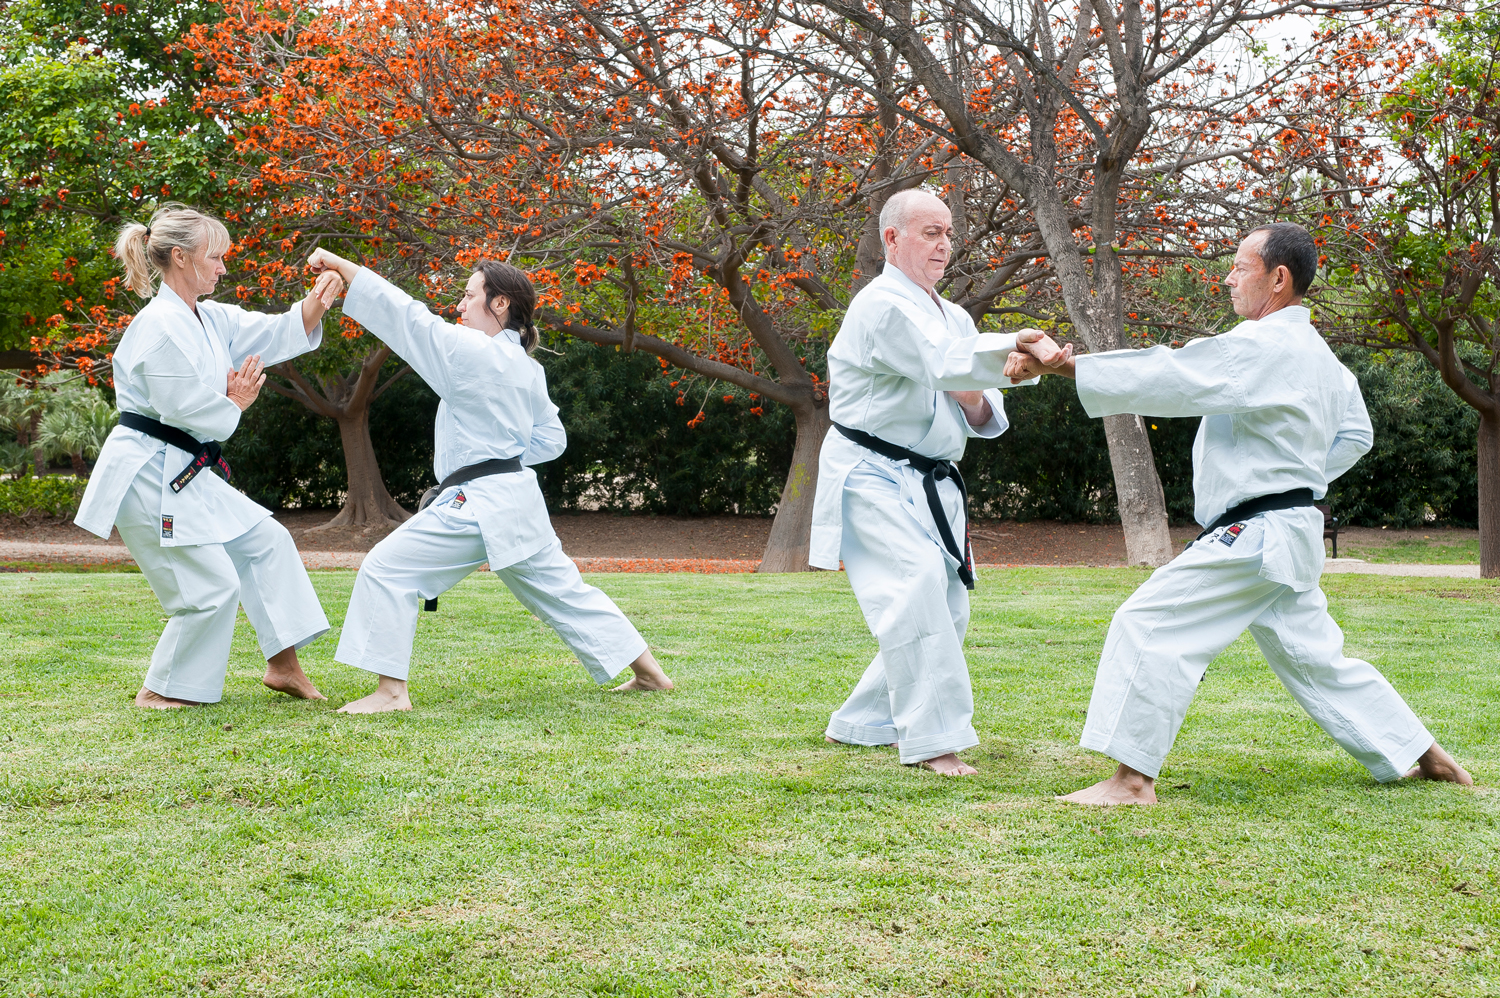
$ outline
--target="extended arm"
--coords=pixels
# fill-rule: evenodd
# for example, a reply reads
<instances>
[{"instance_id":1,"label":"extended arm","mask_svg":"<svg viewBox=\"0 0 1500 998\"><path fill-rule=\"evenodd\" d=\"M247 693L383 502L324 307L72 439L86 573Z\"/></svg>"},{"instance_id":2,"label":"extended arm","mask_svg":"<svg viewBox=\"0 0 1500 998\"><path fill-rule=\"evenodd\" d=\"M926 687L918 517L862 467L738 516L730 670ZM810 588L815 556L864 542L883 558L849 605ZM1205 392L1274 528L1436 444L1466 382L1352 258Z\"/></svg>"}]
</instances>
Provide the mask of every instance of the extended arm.
<instances>
[{"instance_id":1,"label":"extended arm","mask_svg":"<svg viewBox=\"0 0 1500 998\"><path fill-rule=\"evenodd\" d=\"M320 248L308 260L314 272L335 271L348 280L349 286L343 309L346 315L363 325L405 361L443 398L453 394L456 374L463 365L455 356L471 338L483 338L483 334L447 323L403 291L373 273Z\"/></svg>"},{"instance_id":2,"label":"extended arm","mask_svg":"<svg viewBox=\"0 0 1500 998\"><path fill-rule=\"evenodd\" d=\"M935 391L978 392L1007 383L1005 371L1008 355L1017 347L1018 333L980 333L958 336L944 334L929 336L923 326L928 324L925 317L910 315L900 307L892 306L882 310L869 331L870 359L875 367L907 378ZM1069 348L1060 348L1048 338L1034 331L1022 331L1036 334L1030 342L1046 362L1058 362L1072 354Z\"/></svg>"},{"instance_id":3,"label":"extended arm","mask_svg":"<svg viewBox=\"0 0 1500 998\"><path fill-rule=\"evenodd\" d=\"M228 346L232 362L239 367L251 356L258 356L267 367L300 355L320 346L322 337L321 318L343 290L343 281L336 272L325 272L319 276L312 289L298 307L281 314L266 314L234 306L219 306L230 311L231 329Z\"/></svg>"}]
</instances>

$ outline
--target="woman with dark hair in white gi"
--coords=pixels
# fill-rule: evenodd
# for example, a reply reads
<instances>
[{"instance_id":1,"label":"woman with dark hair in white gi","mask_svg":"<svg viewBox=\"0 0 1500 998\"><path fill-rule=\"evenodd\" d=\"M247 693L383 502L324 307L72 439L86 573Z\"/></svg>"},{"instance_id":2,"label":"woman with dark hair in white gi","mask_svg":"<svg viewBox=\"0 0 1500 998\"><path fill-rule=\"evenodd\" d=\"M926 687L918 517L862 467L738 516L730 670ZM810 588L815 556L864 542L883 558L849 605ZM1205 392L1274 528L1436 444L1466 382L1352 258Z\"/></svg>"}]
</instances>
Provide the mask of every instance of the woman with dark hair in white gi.
<instances>
[{"instance_id":1,"label":"woman with dark hair in white gi","mask_svg":"<svg viewBox=\"0 0 1500 998\"><path fill-rule=\"evenodd\" d=\"M673 687L636 630L604 592L584 583L553 531L532 466L552 460L566 449L565 432L547 392L543 368L529 355L538 337L532 318L537 296L529 279L516 267L493 261L478 262L458 306L463 325L448 324L390 282L322 248L308 258L314 272L337 271L349 285L343 313L362 324L404 360L441 396L435 430L435 473L441 482L432 501L375 547L360 568L335 658L380 675L377 691L340 709L348 713L370 713L411 709L407 681L420 600L432 600L486 563L530 611L556 631L598 683L605 683L629 666L634 675L616 691L664 690Z\"/></svg>"}]
</instances>

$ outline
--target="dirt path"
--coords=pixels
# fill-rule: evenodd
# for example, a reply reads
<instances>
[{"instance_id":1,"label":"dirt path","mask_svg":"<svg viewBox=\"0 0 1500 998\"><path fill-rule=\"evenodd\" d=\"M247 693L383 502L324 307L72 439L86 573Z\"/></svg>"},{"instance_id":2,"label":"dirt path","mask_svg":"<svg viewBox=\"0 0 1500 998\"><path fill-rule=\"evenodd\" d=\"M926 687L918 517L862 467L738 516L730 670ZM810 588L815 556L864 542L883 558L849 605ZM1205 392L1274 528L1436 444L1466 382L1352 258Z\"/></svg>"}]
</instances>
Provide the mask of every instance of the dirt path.
<instances>
[{"instance_id":1,"label":"dirt path","mask_svg":"<svg viewBox=\"0 0 1500 998\"><path fill-rule=\"evenodd\" d=\"M581 561L601 563L595 570L609 570L604 563L644 560L758 562L770 532L769 518L724 516L689 518L582 513L554 515L551 520L567 554ZM977 563L1002 565L1123 566L1126 554L1121 526L1050 522L978 521L973 522L971 532ZM0 560L105 563L129 558L116 533L106 542L64 520L44 516L27 522L0 516ZM372 548L388 531L357 528L315 529L329 520L329 511L289 511L276 516L289 529L310 565L330 567L358 564L354 556ZM1340 555L1358 557L1362 550L1410 542L1431 545L1467 543L1478 537L1476 531L1441 528L1406 531L1349 528L1340 534ZM1194 527L1173 527L1172 537L1179 546L1197 533Z\"/></svg>"}]
</instances>

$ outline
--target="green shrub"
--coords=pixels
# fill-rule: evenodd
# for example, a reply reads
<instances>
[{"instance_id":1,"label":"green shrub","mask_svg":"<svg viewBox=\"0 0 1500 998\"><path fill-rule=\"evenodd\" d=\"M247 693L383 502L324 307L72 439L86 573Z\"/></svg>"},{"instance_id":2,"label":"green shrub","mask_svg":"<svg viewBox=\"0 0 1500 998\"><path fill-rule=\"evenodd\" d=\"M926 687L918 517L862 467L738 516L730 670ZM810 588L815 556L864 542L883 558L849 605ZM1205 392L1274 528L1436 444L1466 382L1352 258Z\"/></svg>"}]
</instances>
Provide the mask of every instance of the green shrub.
<instances>
[{"instance_id":1,"label":"green shrub","mask_svg":"<svg viewBox=\"0 0 1500 998\"><path fill-rule=\"evenodd\" d=\"M70 516L76 511L87 482L72 475L40 477L25 476L0 480L0 512L16 516L45 513L55 516Z\"/></svg>"}]
</instances>

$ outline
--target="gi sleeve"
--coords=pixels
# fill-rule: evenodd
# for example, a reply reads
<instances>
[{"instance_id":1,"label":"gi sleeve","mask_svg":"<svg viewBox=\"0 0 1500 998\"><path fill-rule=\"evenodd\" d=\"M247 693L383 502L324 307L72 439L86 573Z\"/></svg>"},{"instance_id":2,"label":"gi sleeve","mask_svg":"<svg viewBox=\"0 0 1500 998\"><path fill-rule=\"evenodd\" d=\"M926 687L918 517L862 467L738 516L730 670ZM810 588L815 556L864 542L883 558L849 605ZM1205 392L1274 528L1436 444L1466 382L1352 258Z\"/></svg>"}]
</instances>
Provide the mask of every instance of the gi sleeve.
<instances>
[{"instance_id":1,"label":"gi sleeve","mask_svg":"<svg viewBox=\"0 0 1500 998\"><path fill-rule=\"evenodd\" d=\"M1016 344L1016 334L980 333L964 336L952 336L945 332L929 335L923 326L936 326L938 319L908 314L901 306L890 304L874 318L868 334L870 368L877 373L900 375L934 391L972 391L1010 384L1003 374L1007 357Z\"/></svg>"},{"instance_id":2,"label":"gi sleeve","mask_svg":"<svg viewBox=\"0 0 1500 998\"><path fill-rule=\"evenodd\" d=\"M1157 346L1142 350L1119 350L1077 357L1075 370L1078 396L1088 415L1093 418L1121 414L1136 414L1171 418L1243 412L1260 407L1248 401L1239 369L1245 360L1226 337L1211 337L1192 341L1179 349Z\"/></svg>"},{"instance_id":3,"label":"gi sleeve","mask_svg":"<svg viewBox=\"0 0 1500 998\"><path fill-rule=\"evenodd\" d=\"M974 426L965 419L963 423L967 437L988 439L1000 436L1009 428L1008 420L1004 409L1003 394L999 389L986 389L983 394L990 403L992 412L991 420L980 426ZM1025 384L1035 383L1031 381Z\"/></svg>"},{"instance_id":4,"label":"gi sleeve","mask_svg":"<svg viewBox=\"0 0 1500 998\"><path fill-rule=\"evenodd\" d=\"M343 306L343 313L363 325L413 368L441 398L452 399L457 393L457 378L467 369L462 356L469 350L483 347L487 340L481 333L448 323L400 289L365 268L361 268L350 285ZM472 342L478 336L483 342Z\"/></svg>"},{"instance_id":5,"label":"gi sleeve","mask_svg":"<svg viewBox=\"0 0 1500 998\"><path fill-rule=\"evenodd\" d=\"M203 384L194 365L170 337L162 336L156 340L136 365L135 383L141 387L149 405L161 422L184 430L201 440L227 440L236 430L241 414L239 407L224 394Z\"/></svg>"},{"instance_id":6,"label":"gi sleeve","mask_svg":"<svg viewBox=\"0 0 1500 998\"><path fill-rule=\"evenodd\" d=\"M285 313L273 315L253 311L236 306L218 303L230 328L228 347L233 367L238 370L250 355L259 355L264 366L269 367L313 350L321 344L322 336L321 322L310 335L306 332L302 321L300 301Z\"/></svg>"},{"instance_id":7,"label":"gi sleeve","mask_svg":"<svg viewBox=\"0 0 1500 998\"><path fill-rule=\"evenodd\" d=\"M1373 428L1357 382L1352 375L1348 375L1348 380L1354 383L1349 402L1326 459L1325 468L1326 481L1332 482L1342 475L1373 447Z\"/></svg>"}]
</instances>

